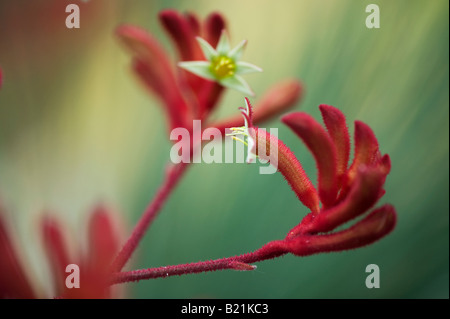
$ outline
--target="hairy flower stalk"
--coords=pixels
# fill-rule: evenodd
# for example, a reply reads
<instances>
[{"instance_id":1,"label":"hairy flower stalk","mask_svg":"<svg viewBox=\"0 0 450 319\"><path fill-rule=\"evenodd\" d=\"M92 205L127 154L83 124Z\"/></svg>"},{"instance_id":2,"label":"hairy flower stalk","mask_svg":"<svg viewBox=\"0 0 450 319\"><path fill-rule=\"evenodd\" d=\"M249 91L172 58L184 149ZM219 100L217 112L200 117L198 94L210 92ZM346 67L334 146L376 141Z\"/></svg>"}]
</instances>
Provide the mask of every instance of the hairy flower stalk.
<instances>
[{"instance_id":1,"label":"hairy flower stalk","mask_svg":"<svg viewBox=\"0 0 450 319\"><path fill-rule=\"evenodd\" d=\"M266 245L260 249L247 254L214 260L178 265L153 268L117 273L112 276L111 280L111 284L115 284L127 282L133 282L146 279L165 278L165 277L198 273L228 269L240 271L250 271L256 269L256 266L249 264L273 258L286 254L286 252L281 251L279 246L275 241Z\"/></svg>"},{"instance_id":2,"label":"hairy flower stalk","mask_svg":"<svg viewBox=\"0 0 450 319\"><path fill-rule=\"evenodd\" d=\"M111 284L180 275L228 269L241 270L252 270L257 267L251 264L290 253L299 256L306 256L319 253L349 250L369 245L385 236L394 229L396 222L396 213L394 207L387 204L373 210L358 222L346 229L333 232L336 228L365 213L372 208L384 193L383 185L390 170L390 161L388 155L381 156L376 138L369 126L359 121L355 121L355 155L352 165L347 170L347 163L349 155L349 137L344 115L336 108L326 105L319 105L328 132L308 114L298 112L286 115L282 119L304 142L313 154L316 160L318 171L318 192L314 187L295 156L284 143L264 130L258 128L253 125L253 112L250 102L245 98L246 108L240 108L246 126L231 128L233 138L246 144L250 153L274 164L285 178L302 203L312 211L302 219L300 223L289 231L284 239L272 241L253 252L236 256L201 262L115 273L110 280ZM278 147L278 157L271 158L270 147ZM246 160L250 162L254 159L250 155ZM247 141L240 139L237 135L242 135Z\"/></svg>"}]
</instances>

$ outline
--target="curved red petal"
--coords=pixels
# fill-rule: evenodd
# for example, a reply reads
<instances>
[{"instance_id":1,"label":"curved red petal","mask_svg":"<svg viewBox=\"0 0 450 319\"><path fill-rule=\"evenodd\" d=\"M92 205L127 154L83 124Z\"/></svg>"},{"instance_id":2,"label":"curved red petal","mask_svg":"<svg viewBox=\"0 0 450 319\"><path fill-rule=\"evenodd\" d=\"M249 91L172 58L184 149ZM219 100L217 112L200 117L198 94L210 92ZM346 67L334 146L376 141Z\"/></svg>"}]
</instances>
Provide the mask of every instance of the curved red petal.
<instances>
[{"instance_id":1,"label":"curved red petal","mask_svg":"<svg viewBox=\"0 0 450 319\"><path fill-rule=\"evenodd\" d=\"M135 73L148 90L155 92L159 96L166 107L166 114L169 124L169 130L178 127L185 127L190 117L186 104L184 100L177 89L178 88L173 88L170 92L165 85L165 83L160 81L158 76L148 64L136 59L135 59L132 66Z\"/></svg>"},{"instance_id":2,"label":"curved red petal","mask_svg":"<svg viewBox=\"0 0 450 319\"><path fill-rule=\"evenodd\" d=\"M350 151L350 139L345 117L343 113L338 109L332 106L323 104L319 106L325 125L332 140L335 146L336 150L337 173L340 181L347 171L347 167L349 159Z\"/></svg>"},{"instance_id":3,"label":"curved red petal","mask_svg":"<svg viewBox=\"0 0 450 319\"><path fill-rule=\"evenodd\" d=\"M191 12L188 12L184 14L186 20L189 24L192 31L194 35L200 35L201 33L201 25L200 21L195 13Z\"/></svg>"},{"instance_id":4,"label":"curved red petal","mask_svg":"<svg viewBox=\"0 0 450 319\"><path fill-rule=\"evenodd\" d=\"M227 28L225 19L224 19L223 15L217 12L213 12L206 18L203 31L204 37L206 41L210 43L214 47L216 47L220 38L222 31Z\"/></svg>"},{"instance_id":5,"label":"curved red petal","mask_svg":"<svg viewBox=\"0 0 450 319\"><path fill-rule=\"evenodd\" d=\"M375 135L370 127L366 124L360 121L355 121L355 133L354 131L355 150L354 159L352 164L348 171L347 180L348 184L352 183L357 173L358 169L361 165L369 165L379 160L380 159L378 142Z\"/></svg>"},{"instance_id":6,"label":"curved red petal","mask_svg":"<svg viewBox=\"0 0 450 319\"><path fill-rule=\"evenodd\" d=\"M348 229L331 234L321 235L308 235L300 236L290 240L285 240L284 247L292 253L299 256L305 256L317 253L339 251L353 249L368 245L382 238L392 231L395 227L397 218L394 207L390 205L385 205L372 212L362 220Z\"/></svg>"}]
</instances>

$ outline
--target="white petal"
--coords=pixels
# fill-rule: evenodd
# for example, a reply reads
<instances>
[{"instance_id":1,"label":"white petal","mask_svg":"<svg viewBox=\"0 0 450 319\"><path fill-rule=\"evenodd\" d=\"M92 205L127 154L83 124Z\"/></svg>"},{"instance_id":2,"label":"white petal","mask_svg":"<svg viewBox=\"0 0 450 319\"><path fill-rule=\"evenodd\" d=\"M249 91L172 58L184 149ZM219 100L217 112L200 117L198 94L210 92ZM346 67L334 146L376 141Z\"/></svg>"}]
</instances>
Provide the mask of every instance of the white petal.
<instances>
[{"instance_id":1,"label":"white petal","mask_svg":"<svg viewBox=\"0 0 450 319\"><path fill-rule=\"evenodd\" d=\"M223 30L222 31L221 36L217 45L216 50L217 51L219 55L227 55L230 50L230 46L229 39L228 35L225 29Z\"/></svg>"},{"instance_id":2,"label":"white petal","mask_svg":"<svg viewBox=\"0 0 450 319\"><path fill-rule=\"evenodd\" d=\"M248 134L247 141L248 145L246 162L249 163L251 163L255 161L256 159L256 144L253 138L249 135Z\"/></svg>"},{"instance_id":3,"label":"white petal","mask_svg":"<svg viewBox=\"0 0 450 319\"><path fill-rule=\"evenodd\" d=\"M211 60L216 56L219 54L217 52L207 41L200 37L196 37L196 39L200 45L201 48L204 55L207 60Z\"/></svg>"},{"instance_id":4,"label":"white petal","mask_svg":"<svg viewBox=\"0 0 450 319\"><path fill-rule=\"evenodd\" d=\"M254 96L254 93L244 79L238 75L234 75L229 77L228 77L221 80L220 81L219 83L226 87L230 88L235 89L247 95Z\"/></svg>"},{"instance_id":5,"label":"white petal","mask_svg":"<svg viewBox=\"0 0 450 319\"><path fill-rule=\"evenodd\" d=\"M237 66L236 71L237 74L244 74L258 72L262 72L263 70L259 67L255 65L245 62L237 62L236 65Z\"/></svg>"},{"instance_id":6,"label":"white petal","mask_svg":"<svg viewBox=\"0 0 450 319\"><path fill-rule=\"evenodd\" d=\"M215 76L211 73L210 66L210 62L204 61L192 61L190 62L180 62L179 61L178 66L184 69L201 77L211 80L216 81L216 80Z\"/></svg>"},{"instance_id":7,"label":"white petal","mask_svg":"<svg viewBox=\"0 0 450 319\"><path fill-rule=\"evenodd\" d=\"M234 48L229 52L228 56L235 61L238 61L241 57L242 55L247 42L247 40L243 40Z\"/></svg>"}]
</instances>

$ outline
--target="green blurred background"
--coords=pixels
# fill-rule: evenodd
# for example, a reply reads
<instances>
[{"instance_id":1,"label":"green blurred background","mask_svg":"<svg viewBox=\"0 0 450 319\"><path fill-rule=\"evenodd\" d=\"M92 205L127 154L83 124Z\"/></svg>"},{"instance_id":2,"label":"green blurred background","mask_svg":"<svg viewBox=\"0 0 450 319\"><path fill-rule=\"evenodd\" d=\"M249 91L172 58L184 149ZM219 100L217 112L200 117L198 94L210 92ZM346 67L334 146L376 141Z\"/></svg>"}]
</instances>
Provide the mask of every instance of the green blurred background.
<instances>
[{"instance_id":1,"label":"green blurred background","mask_svg":"<svg viewBox=\"0 0 450 319\"><path fill-rule=\"evenodd\" d=\"M285 78L299 78L306 87L306 95L294 109L306 111L320 120L318 105L322 103L338 106L346 115L352 132L355 118L367 122L378 136L382 153L390 153L393 164L386 186L387 192L381 202L394 204L398 213L398 226L392 234L372 246L348 252L318 255L304 258L289 256L260 263L254 272L225 271L147 281L126 285L126 296L140 298L449 298L449 27L448 1L394 1L324 0L314 1L272 0L182 1L120 1L92 0L81 5L81 29L65 29L65 5L76 1L12 1L0 0L0 66L4 74L4 83L0 93L0 194L12 226L17 230L17 239L30 276L41 289L50 294L49 274L36 225L43 211L48 210L65 221L74 245L85 245L85 223L92 207L101 200L116 210L122 218L128 234L162 181L170 149L164 115L157 100L144 91L129 69L130 58L112 33L122 22L138 25L151 31L174 56L174 52L157 19L158 12L166 7L192 11L203 17L212 11L221 11L227 18L233 45L244 38L249 40L243 59L262 67L265 73L245 76L259 97L271 85ZM271 240L282 238L307 212L280 175L259 175L256 165L234 164L197 164L192 166L151 228L128 269L143 268L212 259L248 252ZM264 127L279 127L279 136L299 157L309 175L315 180L315 163L306 148L277 118ZM233 114L242 103L242 95L236 91L228 91L215 118ZM381 13L381 29L367 29L365 6L370 3L378 3ZM381 289L367 289L365 267L373 262L381 268Z\"/></svg>"}]
</instances>

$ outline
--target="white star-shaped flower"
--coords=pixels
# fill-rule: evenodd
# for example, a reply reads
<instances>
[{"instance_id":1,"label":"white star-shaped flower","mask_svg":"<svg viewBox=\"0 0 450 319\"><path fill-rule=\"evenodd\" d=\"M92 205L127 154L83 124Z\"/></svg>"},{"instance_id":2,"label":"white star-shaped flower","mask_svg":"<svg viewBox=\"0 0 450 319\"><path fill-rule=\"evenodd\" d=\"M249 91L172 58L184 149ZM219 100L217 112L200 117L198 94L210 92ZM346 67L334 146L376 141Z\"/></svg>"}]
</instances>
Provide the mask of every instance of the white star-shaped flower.
<instances>
[{"instance_id":1,"label":"white star-shaped flower","mask_svg":"<svg viewBox=\"0 0 450 319\"><path fill-rule=\"evenodd\" d=\"M199 37L196 38L207 60L208 61L197 61L179 62L178 66L201 77L217 82L226 87L234 89L248 95L255 96L248 83L239 75L256 72L262 72L262 69L250 63L239 61L243 53L247 41L244 40L231 50L228 35L224 29L215 50L206 40Z\"/></svg>"}]
</instances>

